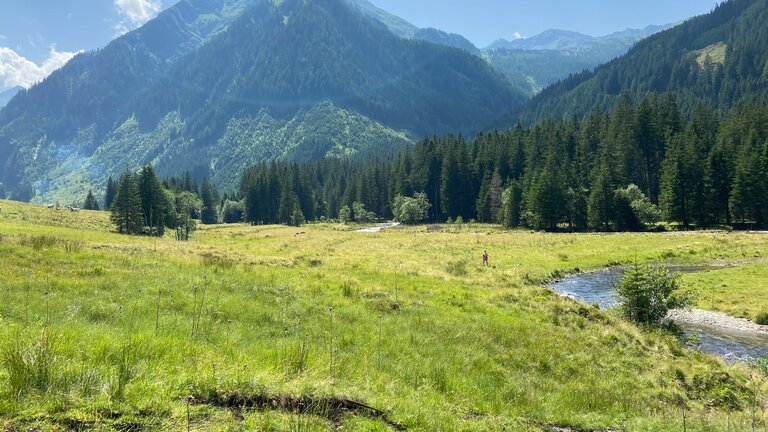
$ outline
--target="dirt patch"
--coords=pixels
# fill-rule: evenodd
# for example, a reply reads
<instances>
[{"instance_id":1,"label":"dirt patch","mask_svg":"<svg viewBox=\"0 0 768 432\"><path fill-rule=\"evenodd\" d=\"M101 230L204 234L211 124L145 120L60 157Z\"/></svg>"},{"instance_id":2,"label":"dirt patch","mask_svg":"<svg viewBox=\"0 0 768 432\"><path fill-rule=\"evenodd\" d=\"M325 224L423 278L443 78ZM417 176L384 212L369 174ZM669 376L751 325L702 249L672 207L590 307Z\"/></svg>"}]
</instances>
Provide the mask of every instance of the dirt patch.
<instances>
[{"instance_id":1,"label":"dirt patch","mask_svg":"<svg viewBox=\"0 0 768 432\"><path fill-rule=\"evenodd\" d=\"M360 402L338 398L323 398L257 395L230 394L228 395L218 395L206 398L196 398L194 403L209 405L217 407L231 409L236 417L240 417L242 410L252 409L261 410L277 410L290 413L314 415L328 419L337 425L343 424L345 415L357 415L379 420L385 423L392 429L398 431L408 430L405 425L391 420L388 413Z\"/></svg>"},{"instance_id":2,"label":"dirt patch","mask_svg":"<svg viewBox=\"0 0 768 432\"><path fill-rule=\"evenodd\" d=\"M549 425L542 425L541 428L544 432L619 432L621 431L610 429L599 429L601 430L593 429L576 429L568 427L557 426Z\"/></svg>"}]
</instances>

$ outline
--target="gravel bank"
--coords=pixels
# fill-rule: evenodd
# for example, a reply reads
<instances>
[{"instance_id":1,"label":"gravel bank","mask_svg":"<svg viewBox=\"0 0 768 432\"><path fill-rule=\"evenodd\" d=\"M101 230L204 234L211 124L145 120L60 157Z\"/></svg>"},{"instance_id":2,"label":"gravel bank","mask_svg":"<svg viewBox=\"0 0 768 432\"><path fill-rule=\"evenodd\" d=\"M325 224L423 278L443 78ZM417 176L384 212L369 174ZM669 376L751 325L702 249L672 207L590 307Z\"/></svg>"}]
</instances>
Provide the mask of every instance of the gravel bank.
<instances>
[{"instance_id":1,"label":"gravel bank","mask_svg":"<svg viewBox=\"0 0 768 432\"><path fill-rule=\"evenodd\" d=\"M724 328L757 335L768 335L768 326L761 326L747 319L737 318L722 313L695 309L690 310L676 310L670 311L667 318L680 324L689 324Z\"/></svg>"}]
</instances>

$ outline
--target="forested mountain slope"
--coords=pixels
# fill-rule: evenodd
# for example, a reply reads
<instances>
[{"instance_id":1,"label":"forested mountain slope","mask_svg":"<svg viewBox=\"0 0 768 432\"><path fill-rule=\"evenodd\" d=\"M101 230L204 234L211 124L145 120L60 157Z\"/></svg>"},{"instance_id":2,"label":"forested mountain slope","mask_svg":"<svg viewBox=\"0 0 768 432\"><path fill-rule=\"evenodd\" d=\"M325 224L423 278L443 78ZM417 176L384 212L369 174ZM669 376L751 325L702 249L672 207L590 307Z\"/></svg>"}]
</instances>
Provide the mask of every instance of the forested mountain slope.
<instances>
[{"instance_id":1,"label":"forested mountain slope","mask_svg":"<svg viewBox=\"0 0 768 432\"><path fill-rule=\"evenodd\" d=\"M279 158L301 160L393 152L420 136L436 133L476 132L522 104L524 98L484 61L461 50L395 36L385 26L363 15L343 0L300 1L234 0L223 3L211 0L185 0L135 32L118 39L100 51L81 55L37 86L19 95L0 114L0 180L10 188L22 182L30 182L41 196L66 198L103 185L107 176L153 162L162 175L172 175L191 169L196 177L211 176L220 186L231 186L245 167L263 159Z\"/></svg>"},{"instance_id":2,"label":"forested mountain slope","mask_svg":"<svg viewBox=\"0 0 768 432\"><path fill-rule=\"evenodd\" d=\"M684 112L689 115L701 100L722 115L740 101L768 97L768 0L730 0L719 5L711 13L691 19L682 24L641 41L625 55L591 72L574 75L548 88L531 101L523 113L523 118L530 122L547 118L567 118L573 115L582 115L597 107L608 108L614 104L622 93L626 92L637 99L651 92L675 92Z\"/></svg>"}]
</instances>

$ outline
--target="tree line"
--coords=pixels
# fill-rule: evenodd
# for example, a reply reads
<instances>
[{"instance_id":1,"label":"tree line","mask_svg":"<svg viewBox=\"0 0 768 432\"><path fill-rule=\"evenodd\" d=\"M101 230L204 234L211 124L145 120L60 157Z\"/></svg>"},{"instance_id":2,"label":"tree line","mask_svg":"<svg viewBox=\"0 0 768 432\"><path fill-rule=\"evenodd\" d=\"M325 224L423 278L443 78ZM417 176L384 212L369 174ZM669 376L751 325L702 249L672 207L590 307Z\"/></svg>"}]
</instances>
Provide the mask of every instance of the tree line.
<instances>
[{"instance_id":1,"label":"tree line","mask_svg":"<svg viewBox=\"0 0 768 432\"><path fill-rule=\"evenodd\" d=\"M242 202L245 221L254 224L284 223L297 225L306 220L391 218L400 214L404 198L422 197L423 216L411 221L445 222L460 219L545 230L604 231L642 230L654 227L660 221L676 222L687 228L723 224L765 227L768 214L768 104L762 102L741 103L721 119L708 105L699 105L690 116L684 116L674 94L652 94L638 102L625 93L610 113L598 109L585 118L557 122L546 121L525 129L521 124L506 132L480 133L470 142L461 135L428 138L387 161L350 161L331 159L301 165L281 162L262 163L244 172L236 199Z\"/></svg>"},{"instance_id":2,"label":"tree line","mask_svg":"<svg viewBox=\"0 0 768 432\"><path fill-rule=\"evenodd\" d=\"M236 192L221 195L205 178L200 187L190 177L159 180L150 166L136 173L125 172L119 181L108 183L105 206L112 209L114 223L120 233L162 235L165 228L188 229L199 218L203 223L300 224L311 221L369 222L393 218L405 223L471 221L551 231L628 231L654 229L660 221L676 223L685 228L721 225L767 226L768 220L768 102L740 103L721 119L705 104L698 106L690 117L683 115L674 94L652 94L638 102L625 93L610 113L598 109L585 118L543 122L528 128L519 125L505 132L480 133L471 141L460 135L427 138L387 160L329 159L304 164L276 161L260 163L245 171Z\"/></svg>"}]
</instances>

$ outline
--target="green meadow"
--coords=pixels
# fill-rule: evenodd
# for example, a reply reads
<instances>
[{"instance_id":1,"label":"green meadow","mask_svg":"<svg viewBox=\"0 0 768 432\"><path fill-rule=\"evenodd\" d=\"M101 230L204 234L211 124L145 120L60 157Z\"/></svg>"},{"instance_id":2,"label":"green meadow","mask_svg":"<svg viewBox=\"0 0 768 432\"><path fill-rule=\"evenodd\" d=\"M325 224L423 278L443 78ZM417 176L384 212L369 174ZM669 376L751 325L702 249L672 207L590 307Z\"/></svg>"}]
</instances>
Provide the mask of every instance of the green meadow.
<instances>
[{"instance_id":1,"label":"green meadow","mask_svg":"<svg viewBox=\"0 0 768 432\"><path fill-rule=\"evenodd\" d=\"M560 297L540 285L569 273L634 262L670 262L689 264L750 262L768 250L768 235L715 232L660 234L550 234L503 230L489 225L401 227L374 234L354 233L355 227L321 223L298 228L240 225L201 227L188 242L113 234L107 213L59 211L0 200L0 429L11 431L121 430L268 431L360 430L529 431L555 430L694 431L765 430L762 404L766 378L745 365L726 365L722 360L686 349L672 334L636 327L608 312ZM750 285L767 279L765 265L752 263L743 271L735 269L691 275L691 282L715 284L717 308L757 313L767 300L750 295ZM489 251L491 267L482 267L482 251Z\"/></svg>"},{"instance_id":2,"label":"green meadow","mask_svg":"<svg viewBox=\"0 0 768 432\"><path fill-rule=\"evenodd\" d=\"M764 260L738 266L712 270L700 273L683 275L684 286L695 293L698 299L698 307L721 312L737 317L754 320L762 314L768 313L768 264Z\"/></svg>"}]
</instances>

